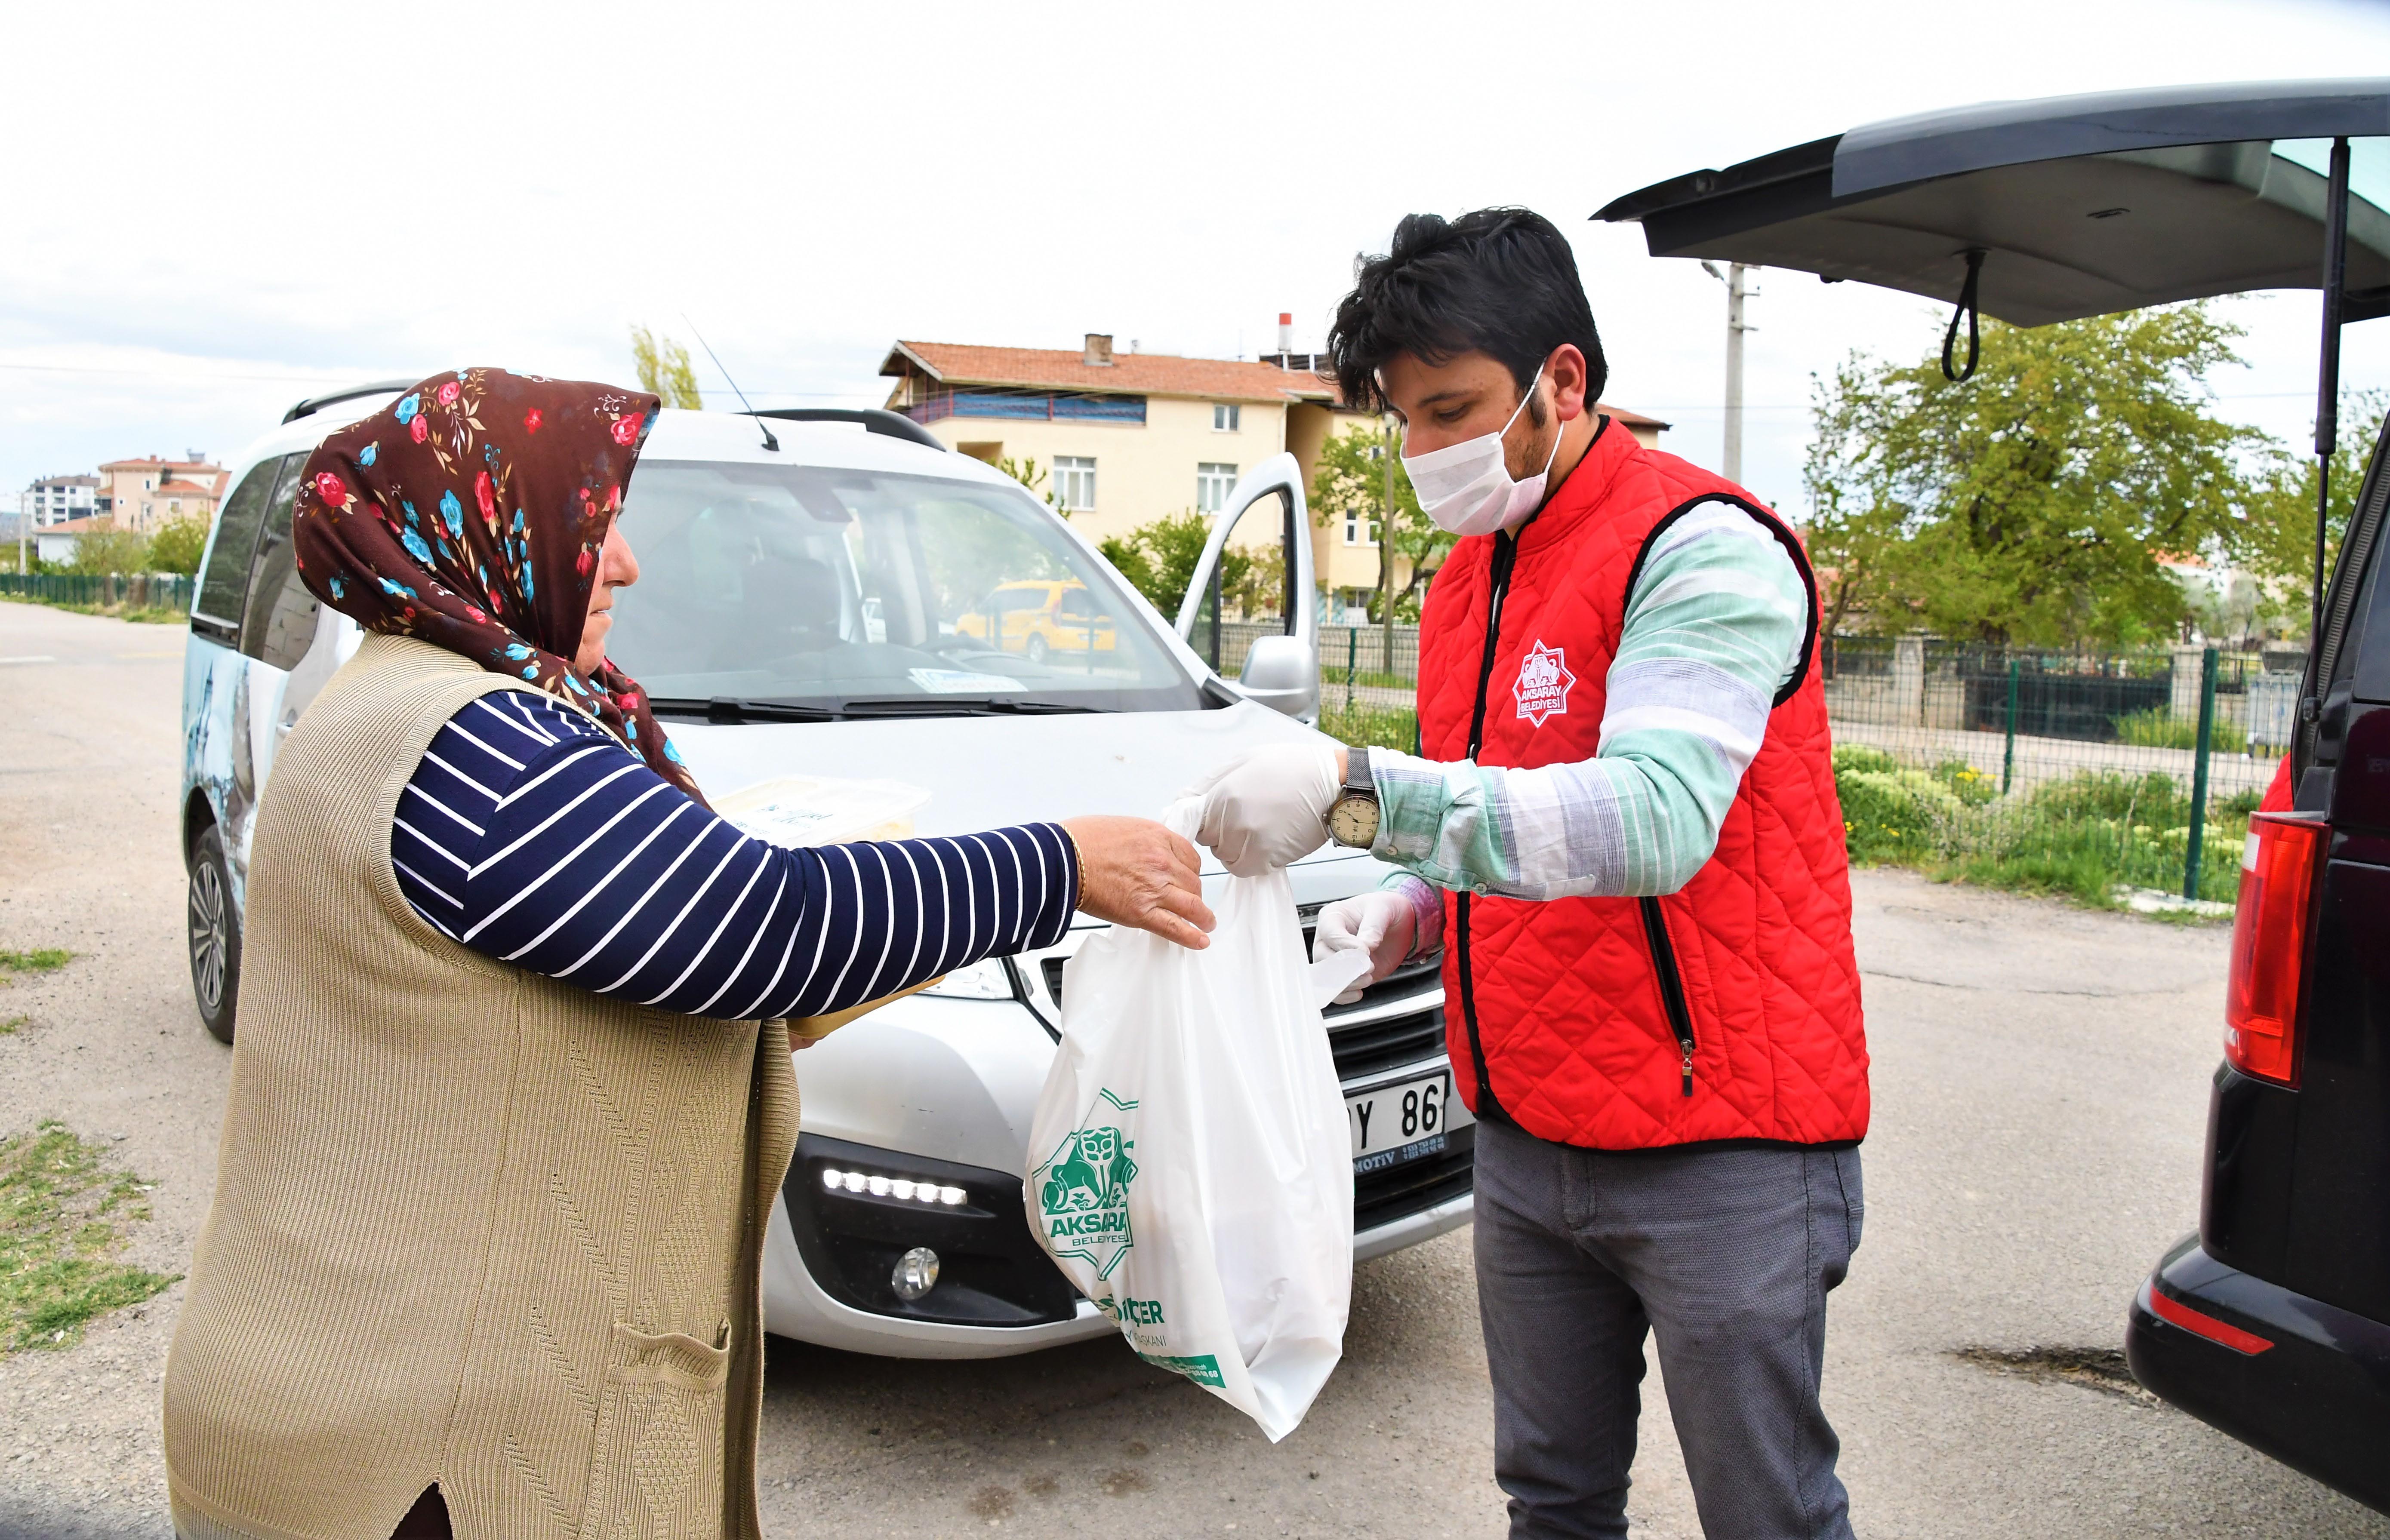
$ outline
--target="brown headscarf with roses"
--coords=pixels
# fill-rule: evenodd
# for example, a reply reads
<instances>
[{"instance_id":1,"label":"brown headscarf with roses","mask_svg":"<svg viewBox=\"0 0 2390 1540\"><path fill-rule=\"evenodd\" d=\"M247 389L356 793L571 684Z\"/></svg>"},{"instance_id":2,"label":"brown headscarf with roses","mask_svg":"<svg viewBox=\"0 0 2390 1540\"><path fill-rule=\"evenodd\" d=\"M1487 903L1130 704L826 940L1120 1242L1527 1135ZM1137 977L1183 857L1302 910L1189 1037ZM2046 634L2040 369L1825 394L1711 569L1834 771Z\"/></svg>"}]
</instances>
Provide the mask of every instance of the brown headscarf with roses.
<instances>
[{"instance_id":1,"label":"brown headscarf with roses","mask_svg":"<svg viewBox=\"0 0 2390 1540\"><path fill-rule=\"evenodd\" d=\"M430 377L379 412L328 437L307 461L294 516L294 558L309 591L369 631L427 639L494 672L523 679L589 712L627 743L656 773L702 802L702 793L653 717L642 688L608 661L587 677L575 669L600 550L660 403L655 395L592 383L518 376L492 368L469 368Z\"/></svg>"}]
</instances>

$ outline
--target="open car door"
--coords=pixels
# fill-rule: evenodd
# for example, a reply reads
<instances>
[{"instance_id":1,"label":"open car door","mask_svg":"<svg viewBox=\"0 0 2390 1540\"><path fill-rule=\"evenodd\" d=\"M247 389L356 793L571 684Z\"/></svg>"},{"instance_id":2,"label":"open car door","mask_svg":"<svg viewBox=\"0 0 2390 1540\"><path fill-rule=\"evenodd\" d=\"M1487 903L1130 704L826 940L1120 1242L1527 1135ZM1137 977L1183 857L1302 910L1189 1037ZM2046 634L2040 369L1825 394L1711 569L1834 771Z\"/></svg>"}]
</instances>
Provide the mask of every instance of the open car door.
<instances>
[{"instance_id":1,"label":"open car door","mask_svg":"<svg viewBox=\"0 0 2390 1540\"><path fill-rule=\"evenodd\" d=\"M1227 682L1238 693L1308 724L1316 724L1319 703L1318 602L1315 592L1314 556L1301 468L1292 454L1279 453L1240 478L1218 513L1176 617L1176 629L1219 675L1234 666L1238 676ZM1245 580L1224 592L1224 574L1231 564L1243 568ZM1224 606L1247 612L1240 622L1224 619Z\"/></svg>"}]
</instances>

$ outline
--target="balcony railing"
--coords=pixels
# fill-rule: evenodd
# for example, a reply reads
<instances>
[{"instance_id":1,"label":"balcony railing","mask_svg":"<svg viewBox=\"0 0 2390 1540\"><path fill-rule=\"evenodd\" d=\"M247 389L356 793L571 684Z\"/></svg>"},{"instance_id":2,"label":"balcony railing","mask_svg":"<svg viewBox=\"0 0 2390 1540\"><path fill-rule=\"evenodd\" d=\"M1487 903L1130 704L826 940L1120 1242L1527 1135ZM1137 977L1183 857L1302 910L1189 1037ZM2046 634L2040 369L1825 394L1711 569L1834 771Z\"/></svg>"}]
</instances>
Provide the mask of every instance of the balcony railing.
<instances>
[{"instance_id":1,"label":"balcony railing","mask_svg":"<svg viewBox=\"0 0 2390 1540\"><path fill-rule=\"evenodd\" d=\"M937 391L903 409L905 415L924 425L950 417L1038 420L1085 420L1143 424L1147 418L1147 401L1143 396L1072 394L1067 392Z\"/></svg>"}]
</instances>

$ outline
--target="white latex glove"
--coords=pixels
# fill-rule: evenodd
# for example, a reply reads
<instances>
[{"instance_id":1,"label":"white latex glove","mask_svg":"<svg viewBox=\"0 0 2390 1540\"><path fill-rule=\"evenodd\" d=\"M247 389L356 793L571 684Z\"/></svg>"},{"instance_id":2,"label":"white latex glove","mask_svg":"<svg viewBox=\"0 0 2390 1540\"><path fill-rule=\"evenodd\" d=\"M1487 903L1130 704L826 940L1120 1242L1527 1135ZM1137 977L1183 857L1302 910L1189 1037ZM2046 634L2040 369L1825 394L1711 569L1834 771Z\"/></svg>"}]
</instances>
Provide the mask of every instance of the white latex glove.
<instances>
[{"instance_id":1,"label":"white latex glove","mask_svg":"<svg viewBox=\"0 0 2390 1540\"><path fill-rule=\"evenodd\" d=\"M1288 865L1319 848L1330 838L1325 818L1340 789L1338 756L1331 745L1296 743L1253 750L1226 765L1183 794L1201 799L1201 815L1195 840L1214 851L1231 874L1252 878Z\"/></svg>"},{"instance_id":2,"label":"white latex glove","mask_svg":"<svg viewBox=\"0 0 2390 1540\"><path fill-rule=\"evenodd\" d=\"M1386 979L1410 955L1416 938L1417 914L1407 895L1380 889L1328 904L1318 914L1313 946L1314 963L1337 951L1358 950L1367 952L1372 964L1370 974L1334 998L1336 1004L1352 1004L1360 1000L1365 984Z\"/></svg>"}]
</instances>

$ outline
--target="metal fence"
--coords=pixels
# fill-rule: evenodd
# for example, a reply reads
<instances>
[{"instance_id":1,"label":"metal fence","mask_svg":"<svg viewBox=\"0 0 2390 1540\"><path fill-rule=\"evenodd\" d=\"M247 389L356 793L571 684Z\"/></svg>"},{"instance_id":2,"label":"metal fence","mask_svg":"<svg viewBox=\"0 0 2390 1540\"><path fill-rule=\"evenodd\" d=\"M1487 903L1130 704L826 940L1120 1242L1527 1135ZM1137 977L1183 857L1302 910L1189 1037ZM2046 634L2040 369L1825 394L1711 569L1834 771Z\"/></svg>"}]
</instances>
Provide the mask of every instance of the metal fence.
<instances>
[{"instance_id":1,"label":"metal fence","mask_svg":"<svg viewBox=\"0 0 2390 1540\"><path fill-rule=\"evenodd\" d=\"M2087 893L2122 885L2227 903L2233 897L2245 821L2272 777L2295 725L2301 653L2239 653L2192 646L2134 651L2053 651L1899 638L1831 638L1819 651L1846 827L1855 858L1934 861L1964 871Z\"/></svg>"},{"instance_id":2,"label":"metal fence","mask_svg":"<svg viewBox=\"0 0 2390 1540\"><path fill-rule=\"evenodd\" d=\"M48 603L109 610L169 610L187 614L192 607L197 579L178 574L0 573L0 596Z\"/></svg>"},{"instance_id":3,"label":"metal fence","mask_svg":"<svg viewBox=\"0 0 2390 1540\"><path fill-rule=\"evenodd\" d=\"M2119 886L2227 903L2233 897L2245 820L2272 776L2295 724L2302 651L2236 652L2186 646L2136 650L2049 650L1910 638L1829 637L1818 652L1847 832L1855 859L1928 864L1983 878L2104 896ZM1416 750L1417 627L1398 627L1391 656L1381 627L1323 629L1321 728L1347 741ZM1222 640L1240 658L1250 638L1232 623Z\"/></svg>"}]
</instances>

